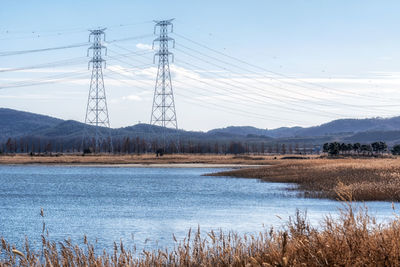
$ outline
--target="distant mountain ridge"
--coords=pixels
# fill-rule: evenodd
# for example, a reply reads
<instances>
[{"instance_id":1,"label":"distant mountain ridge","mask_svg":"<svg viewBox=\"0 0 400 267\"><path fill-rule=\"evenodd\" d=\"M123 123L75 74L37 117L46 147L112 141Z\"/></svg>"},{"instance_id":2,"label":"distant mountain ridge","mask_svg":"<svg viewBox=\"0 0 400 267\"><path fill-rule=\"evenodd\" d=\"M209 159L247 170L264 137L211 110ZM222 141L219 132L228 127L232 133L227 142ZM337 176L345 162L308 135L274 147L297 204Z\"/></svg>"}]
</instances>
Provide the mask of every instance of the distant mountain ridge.
<instances>
[{"instance_id":1,"label":"distant mountain ridge","mask_svg":"<svg viewBox=\"0 0 400 267\"><path fill-rule=\"evenodd\" d=\"M245 126L234 126L218 129L214 129L208 132L218 133L227 133L245 136L249 134L254 134L267 136L275 138L302 137L306 137L330 135L343 134L343 133L352 134L363 132L372 132L395 131L400 131L400 115L399 117L385 118L354 119L339 119L320 125L306 128L300 127L283 127L271 130Z\"/></svg>"},{"instance_id":2,"label":"distant mountain ridge","mask_svg":"<svg viewBox=\"0 0 400 267\"><path fill-rule=\"evenodd\" d=\"M330 141L357 142L371 142L379 140L395 143L400 142L400 117L387 118L351 119L341 119L332 121L318 126L308 127L283 127L271 130L258 128L250 126L232 126L224 128L215 129L205 132L168 129L170 133L177 132L181 138L188 140L210 142L218 140L234 141L258 140L263 142L300 143L312 143L319 144ZM64 120L48 116L10 109L4 108L0 108L0 142L9 138L30 137L37 137L54 138L66 140L76 140L81 137L85 124L71 120ZM111 129L113 137L147 137L145 138L157 137L161 131L160 127L147 124L138 124L133 126ZM108 129L103 128L102 131L108 131Z\"/></svg>"},{"instance_id":3,"label":"distant mountain ridge","mask_svg":"<svg viewBox=\"0 0 400 267\"><path fill-rule=\"evenodd\" d=\"M33 132L44 130L55 126L65 121L60 119L44 115L41 115L33 113L4 108L0 108L0 138L9 137L15 137L20 136L27 135Z\"/></svg>"}]
</instances>

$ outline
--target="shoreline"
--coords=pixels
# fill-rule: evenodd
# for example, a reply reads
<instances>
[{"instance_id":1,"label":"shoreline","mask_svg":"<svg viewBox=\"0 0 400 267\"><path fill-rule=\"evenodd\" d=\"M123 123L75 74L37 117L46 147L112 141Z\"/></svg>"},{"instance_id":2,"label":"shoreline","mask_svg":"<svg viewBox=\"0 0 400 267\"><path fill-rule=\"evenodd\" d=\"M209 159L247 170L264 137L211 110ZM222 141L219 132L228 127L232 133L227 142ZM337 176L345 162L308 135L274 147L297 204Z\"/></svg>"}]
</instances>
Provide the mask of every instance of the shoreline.
<instances>
[{"instance_id":1,"label":"shoreline","mask_svg":"<svg viewBox=\"0 0 400 267\"><path fill-rule=\"evenodd\" d=\"M32 156L25 154L18 154L14 155L0 155L0 165L30 165L34 164L39 165L66 165L77 166L81 165L90 166L104 166L115 167L119 166L130 167L211 167L209 168L218 167L255 167L271 165L275 157L263 155L246 155L202 154L170 154L158 157L154 154L144 154L138 155L130 154L106 155L108 154L96 155L81 155L75 154L53 155L36 155Z\"/></svg>"},{"instance_id":2,"label":"shoreline","mask_svg":"<svg viewBox=\"0 0 400 267\"><path fill-rule=\"evenodd\" d=\"M9 163L5 164L0 164L0 166L46 166L69 167L88 167L111 168L221 168L238 169L247 168L264 167L269 165L262 165L240 164L223 164L201 163L151 163L147 164L139 163L113 164L97 163L89 163L85 164L81 163Z\"/></svg>"}]
</instances>

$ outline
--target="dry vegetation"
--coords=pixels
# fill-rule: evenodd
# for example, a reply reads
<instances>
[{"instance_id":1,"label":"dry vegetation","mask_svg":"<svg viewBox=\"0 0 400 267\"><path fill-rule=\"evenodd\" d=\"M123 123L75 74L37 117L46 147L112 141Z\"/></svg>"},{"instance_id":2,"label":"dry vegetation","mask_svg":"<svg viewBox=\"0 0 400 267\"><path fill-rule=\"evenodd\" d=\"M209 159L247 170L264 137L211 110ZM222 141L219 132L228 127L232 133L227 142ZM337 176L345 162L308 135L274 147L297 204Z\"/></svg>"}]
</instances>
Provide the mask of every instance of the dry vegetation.
<instances>
[{"instance_id":1,"label":"dry vegetation","mask_svg":"<svg viewBox=\"0 0 400 267\"><path fill-rule=\"evenodd\" d=\"M297 184L300 191L307 197L338 199L337 190L345 190L352 193L354 200L367 201L371 200L386 201L400 201L400 159L393 158L345 159L335 159L319 158L321 159L297 160L278 160L278 164L257 168L250 168L230 171L216 174L222 176L244 177L251 178L259 178L264 181L274 182L293 183Z\"/></svg>"},{"instance_id":2,"label":"dry vegetation","mask_svg":"<svg viewBox=\"0 0 400 267\"><path fill-rule=\"evenodd\" d=\"M122 244L114 246L114 250L110 255L106 252L96 254L93 246L84 241L83 246L75 245L67 240L60 243L50 242L43 234L42 239L43 248L38 251L32 251L27 240L23 248L19 249L9 244L3 238L0 256L0 266L400 266L400 221L397 217L389 223L382 225L376 223L375 219L370 217L365 210L361 209L355 212L349 204L342 212L339 219L326 218L318 229L309 224L303 213L299 213L280 230L272 229L255 236L240 236L234 233L219 233L211 232L205 237L200 236L200 231L190 232L185 240L176 244L172 250L145 251L139 252L126 250Z\"/></svg>"},{"instance_id":3,"label":"dry vegetation","mask_svg":"<svg viewBox=\"0 0 400 267\"><path fill-rule=\"evenodd\" d=\"M156 157L155 154L129 155L111 155L107 154L101 155L59 155L47 155L33 156L19 154L15 155L4 155L0 156L0 164L174 164L191 163L214 164L248 164L257 165L270 164L274 157L273 156L243 155L239 156L229 155L201 154L179 154L165 155L161 157Z\"/></svg>"},{"instance_id":4,"label":"dry vegetation","mask_svg":"<svg viewBox=\"0 0 400 267\"><path fill-rule=\"evenodd\" d=\"M27 240L24 246L17 247L2 239L0 254L0 266L400 266L400 218L396 216L390 223L378 224L375 219L370 217L365 209L353 210L351 203L345 202L340 218L334 219L327 217L317 228L310 225L304 214L299 213L280 230L272 229L254 236L241 236L235 233L219 233L211 232L206 236L201 236L200 231L190 232L185 240L176 243L175 247L169 250L144 251L126 250L122 244L115 244L113 253L96 254L94 246L84 241L84 245L72 244L69 240L59 243L49 241L47 235L42 235L42 249L32 251ZM400 159L325 159L289 160L264 158L263 164L274 164L266 167L237 170L219 174L243 177L260 178L267 181L296 183L302 191L310 196L362 200L400 200ZM231 160L232 158L222 156L222 160ZM195 160L206 160L202 156ZM247 160L242 158L235 158L239 161Z\"/></svg>"}]
</instances>

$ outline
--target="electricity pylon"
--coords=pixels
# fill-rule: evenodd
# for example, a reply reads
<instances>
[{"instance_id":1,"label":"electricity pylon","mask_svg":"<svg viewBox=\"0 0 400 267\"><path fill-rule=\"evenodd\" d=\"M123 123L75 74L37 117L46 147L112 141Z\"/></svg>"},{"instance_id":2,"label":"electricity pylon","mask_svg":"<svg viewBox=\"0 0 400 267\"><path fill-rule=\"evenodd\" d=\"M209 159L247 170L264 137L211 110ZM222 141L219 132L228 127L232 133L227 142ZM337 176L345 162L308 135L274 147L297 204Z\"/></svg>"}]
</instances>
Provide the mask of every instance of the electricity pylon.
<instances>
[{"instance_id":1,"label":"electricity pylon","mask_svg":"<svg viewBox=\"0 0 400 267\"><path fill-rule=\"evenodd\" d=\"M112 152L113 147L112 142L110 125L106 97L102 68L104 62L104 67L106 67L105 62L106 62L102 57L102 51L105 50L105 56L107 53L107 49L102 43L102 38L105 42L105 28L101 29L95 30L90 30L89 38L89 42L92 41L92 45L88 48L87 55L89 56L90 49L92 52L92 58L88 64L88 70L92 65L92 72L89 93L86 111L84 132L82 140L82 149L88 149L92 152L97 153L104 151L105 152Z\"/></svg>"},{"instance_id":2,"label":"electricity pylon","mask_svg":"<svg viewBox=\"0 0 400 267\"><path fill-rule=\"evenodd\" d=\"M169 29L173 32L173 19L168 20L154 21L156 23L154 27L154 34L156 34L157 27L159 27L159 37L153 41L153 50L154 48L154 43L158 41L159 45L158 51L154 56L153 63L155 63L155 57L158 56L158 68L154 93L151 117L150 124L157 125L162 127L162 136L163 148L165 151L166 145L166 135L167 127L178 129L177 119L173 92L169 64L169 57L172 56L172 63L174 59L173 53L169 52L168 47L170 41L173 41L173 48L175 45L175 40L168 36ZM174 145L177 145L176 141Z\"/></svg>"}]
</instances>

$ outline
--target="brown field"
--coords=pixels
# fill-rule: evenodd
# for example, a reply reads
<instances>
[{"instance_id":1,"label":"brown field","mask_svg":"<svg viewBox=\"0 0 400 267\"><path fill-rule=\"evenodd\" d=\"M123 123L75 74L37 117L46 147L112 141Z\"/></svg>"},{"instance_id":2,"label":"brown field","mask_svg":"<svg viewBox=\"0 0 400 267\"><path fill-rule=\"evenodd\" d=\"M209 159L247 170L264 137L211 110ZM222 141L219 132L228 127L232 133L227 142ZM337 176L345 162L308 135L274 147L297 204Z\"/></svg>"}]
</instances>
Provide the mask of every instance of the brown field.
<instances>
[{"instance_id":1,"label":"brown field","mask_svg":"<svg viewBox=\"0 0 400 267\"><path fill-rule=\"evenodd\" d=\"M400 266L400 220L396 217L390 222L383 225L377 224L374 218L369 217L366 211L361 209L355 212L350 205L343 209L339 219L326 218L318 229L311 226L303 214L299 213L280 230L273 230L262 232L255 236L240 236L234 233L219 233L211 232L205 237L200 235L199 231L190 232L184 241L176 242L172 250L144 251L127 250L122 244L114 244L114 250L110 255L106 252L96 255L93 245L88 244L85 237L82 245L71 244L68 240L60 243L50 242L45 234L42 237L43 250L33 251L29 246L28 240L24 245L17 248L9 244L3 238L0 250L0 266L150 266L299 266Z\"/></svg>"},{"instance_id":2,"label":"brown field","mask_svg":"<svg viewBox=\"0 0 400 267\"><path fill-rule=\"evenodd\" d=\"M400 201L400 159L394 158L382 158L354 159L350 158L340 159L315 158L306 160L277 160L275 165L256 168L248 168L219 173L211 175L253 178L258 178L264 181L272 182L295 183L302 194L307 197L338 199L338 192L350 192L354 200L367 201L371 200L386 201Z\"/></svg>"},{"instance_id":3,"label":"brown field","mask_svg":"<svg viewBox=\"0 0 400 267\"><path fill-rule=\"evenodd\" d=\"M155 154L131 155L111 155L107 154L101 155L50 155L31 156L27 155L18 154L16 155L0 155L0 164L176 164L191 163L214 164L243 164L260 165L271 164L274 160L274 156L254 155L237 155L239 156L229 155L201 154L181 154L165 155L161 157L156 157Z\"/></svg>"}]
</instances>

